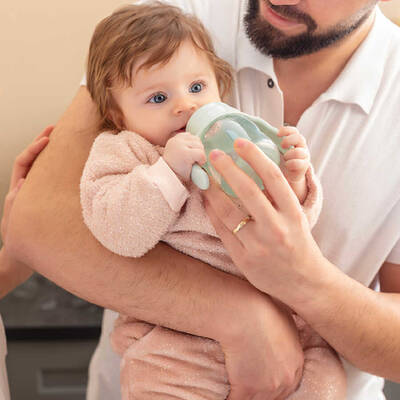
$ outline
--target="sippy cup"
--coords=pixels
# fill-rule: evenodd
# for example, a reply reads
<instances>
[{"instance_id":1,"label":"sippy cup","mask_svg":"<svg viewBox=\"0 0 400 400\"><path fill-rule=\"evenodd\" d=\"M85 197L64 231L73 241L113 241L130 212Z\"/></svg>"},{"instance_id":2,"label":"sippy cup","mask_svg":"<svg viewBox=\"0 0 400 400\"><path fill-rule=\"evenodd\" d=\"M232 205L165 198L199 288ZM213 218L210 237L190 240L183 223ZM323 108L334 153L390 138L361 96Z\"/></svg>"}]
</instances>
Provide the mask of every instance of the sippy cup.
<instances>
[{"instance_id":1,"label":"sippy cup","mask_svg":"<svg viewBox=\"0 0 400 400\"><path fill-rule=\"evenodd\" d=\"M252 178L261 189L264 189L262 181L252 168L235 152L233 144L237 138L244 138L249 140L256 144L262 152L278 165L280 162L280 153L285 153L280 144L282 139L277 136L278 130L260 118L248 115L224 103L216 103L207 104L201 107L192 115L187 124L187 131L200 138L204 146L207 159L208 160L209 154L213 149L220 149L230 156L237 165ZM200 189L205 190L209 187L209 176L213 177L219 184L226 194L233 197L237 197L231 188L216 170L212 166L208 161L203 166L196 164L193 165L191 173L191 179Z\"/></svg>"}]
</instances>

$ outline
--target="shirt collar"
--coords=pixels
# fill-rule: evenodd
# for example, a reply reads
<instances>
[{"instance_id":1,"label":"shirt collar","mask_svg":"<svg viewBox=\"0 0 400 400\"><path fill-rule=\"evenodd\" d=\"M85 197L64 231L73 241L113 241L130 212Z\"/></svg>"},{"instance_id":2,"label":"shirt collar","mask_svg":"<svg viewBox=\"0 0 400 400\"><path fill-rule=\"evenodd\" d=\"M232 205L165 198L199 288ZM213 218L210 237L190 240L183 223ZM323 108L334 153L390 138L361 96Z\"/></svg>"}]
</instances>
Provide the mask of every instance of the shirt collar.
<instances>
[{"instance_id":1,"label":"shirt collar","mask_svg":"<svg viewBox=\"0 0 400 400\"><path fill-rule=\"evenodd\" d=\"M390 39L389 32L385 32L387 26L386 19L377 6L376 9L375 21L368 35L355 52L339 76L326 92L321 95L317 102L330 100L359 105L366 114L370 112L381 83L384 71L384 64Z\"/></svg>"},{"instance_id":2,"label":"shirt collar","mask_svg":"<svg viewBox=\"0 0 400 400\"><path fill-rule=\"evenodd\" d=\"M251 42L246 33L246 29L244 21L245 13L246 15L248 0L242 0L240 8L240 18L237 42L236 63L235 68L237 72L246 68L251 68L262 72L272 78L275 78L275 75L273 65L273 61L271 57L267 57L257 50Z\"/></svg>"},{"instance_id":3,"label":"shirt collar","mask_svg":"<svg viewBox=\"0 0 400 400\"><path fill-rule=\"evenodd\" d=\"M320 96L317 102L321 102L331 100L335 100L344 103L356 104L360 106L363 111L368 114L371 109L382 79L384 70L384 61L386 57L387 47L389 44L389 32L385 33L386 25L386 19L378 7L376 7L376 13L373 26L365 39L353 55L339 76L329 89ZM247 1L241 1L240 20L238 35L238 44L236 56L236 70L238 73L241 69L250 68L260 71L276 81L272 58L264 56L256 49L247 36L244 21L244 17L247 10Z\"/></svg>"}]
</instances>

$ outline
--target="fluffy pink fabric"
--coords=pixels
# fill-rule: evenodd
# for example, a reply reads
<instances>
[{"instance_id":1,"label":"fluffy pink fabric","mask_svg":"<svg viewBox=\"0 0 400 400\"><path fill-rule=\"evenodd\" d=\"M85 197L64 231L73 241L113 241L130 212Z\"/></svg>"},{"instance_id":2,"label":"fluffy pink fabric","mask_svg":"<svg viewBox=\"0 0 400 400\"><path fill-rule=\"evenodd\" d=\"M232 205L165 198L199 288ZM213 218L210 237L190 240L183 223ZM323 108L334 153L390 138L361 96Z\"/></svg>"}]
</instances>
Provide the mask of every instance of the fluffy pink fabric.
<instances>
[{"instance_id":1,"label":"fluffy pink fabric","mask_svg":"<svg viewBox=\"0 0 400 400\"><path fill-rule=\"evenodd\" d=\"M162 148L154 146L137 134L125 131L118 134L103 133L96 139L85 167L81 182L81 203L85 222L94 235L105 247L118 254L133 257L140 257L162 240L174 248L232 274L241 275L228 255L209 220L203 207L200 191L192 183L185 187L162 159ZM161 400L170 399L193 400L224 400L229 392L229 384L224 364L224 356L218 343L208 339L189 335L122 316L118 320L111 338L114 349L122 356L121 371L122 400ZM290 399L318 400L345 399L345 381L343 369L339 360L326 343L299 319L297 319L305 355L305 366L301 387ZM311 167L306 175L309 191L303 208L311 227L316 223L321 207L323 194Z\"/></svg>"},{"instance_id":2,"label":"fluffy pink fabric","mask_svg":"<svg viewBox=\"0 0 400 400\"><path fill-rule=\"evenodd\" d=\"M121 316L117 319L111 338L113 349L122 356L121 369L121 392L123 400L160 400L169 399L192 400L223 400L227 398L230 388L224 362L224 357L220 344L209 339L189 335L139 321L128 317ZM305 360L302 379L299 388L287 399L292 400L346 400L346 380L342 365L332 348L304 322L297 316L293 316L299 331L300 341L303 347Z\"/></svg>"}]
</instances>

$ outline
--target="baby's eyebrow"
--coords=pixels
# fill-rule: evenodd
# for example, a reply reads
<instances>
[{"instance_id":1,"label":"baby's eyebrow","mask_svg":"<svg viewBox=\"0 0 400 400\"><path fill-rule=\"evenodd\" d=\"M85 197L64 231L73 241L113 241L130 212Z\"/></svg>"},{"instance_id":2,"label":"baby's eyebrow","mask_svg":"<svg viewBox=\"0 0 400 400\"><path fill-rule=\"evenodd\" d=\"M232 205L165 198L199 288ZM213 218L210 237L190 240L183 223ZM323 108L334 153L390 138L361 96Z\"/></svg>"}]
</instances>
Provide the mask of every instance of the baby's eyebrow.
<instances>
[{"instance_id":1,"label":"baby's eyebrow","mask_svg":"<svg viewBox=\"0 0 400 400\"><path fill-rule=\"evenodd\" d=\"M137 92L137 95L140 95L149 92L154 92L163 91L162 87L164 87L160 84L156 84L156 85L147 86L141 89Z\"/></svg>"}]
</instances>

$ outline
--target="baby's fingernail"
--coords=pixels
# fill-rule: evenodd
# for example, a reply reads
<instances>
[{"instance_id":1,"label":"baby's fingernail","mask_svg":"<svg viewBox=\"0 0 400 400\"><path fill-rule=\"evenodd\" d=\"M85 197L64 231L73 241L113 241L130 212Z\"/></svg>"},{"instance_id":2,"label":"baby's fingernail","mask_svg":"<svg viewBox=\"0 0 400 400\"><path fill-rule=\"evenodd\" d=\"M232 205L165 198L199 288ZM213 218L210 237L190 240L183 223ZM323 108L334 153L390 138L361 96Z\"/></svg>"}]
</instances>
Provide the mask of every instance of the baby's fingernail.
<instances>
[{"instance_id":1,"label":"baby's fingernail","mask_svg":"<svg viewBox=\"0 0 400 400\"><path fill-rule=\"evenodd\" d=\"M224 155L224 154L225 153L220 150L217 149L213 150L210 154L210 159L214 161L220 158L220 157Z\"/></svg>"},{"instance_id":2,"label":"baby's fingernail","mask_svg":"<svg viewBox=\"0 0 400 400\"><path fill-rule=\"evenodd\" d=\"M247 142L247 141L241 138L237 139L234 143L235 147L240 148L244 148L246 146Z\"/></svg>"}]
</instances>

